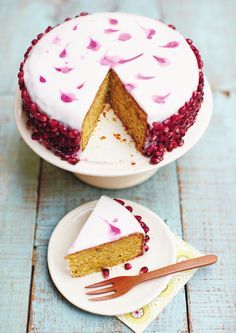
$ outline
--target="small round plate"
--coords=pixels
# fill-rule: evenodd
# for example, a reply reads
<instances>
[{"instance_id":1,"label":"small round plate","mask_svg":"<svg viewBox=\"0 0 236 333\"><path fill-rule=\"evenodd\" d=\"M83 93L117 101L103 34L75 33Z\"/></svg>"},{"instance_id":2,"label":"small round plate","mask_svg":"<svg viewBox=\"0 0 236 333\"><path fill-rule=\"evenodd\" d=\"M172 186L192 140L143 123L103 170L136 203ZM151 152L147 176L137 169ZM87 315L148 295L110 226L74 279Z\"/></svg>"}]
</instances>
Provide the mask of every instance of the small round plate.
<instances>
[{"instance_id":1,"label":"small round plate","mask_svg":"<svg viewBox=\"0 0 236 333\"><path fill-rule=\"evenodd\" d=\"M85 175L103 177L115 177L132 175L154 171L165 165L169 164L183 155L194 146L204 133L209 123L212 112L212 94L207 80L205 80L204 94L204 100L200 110L195 124L188 131L184 139L185 142L183 146L176 149L169 153L165 153L164 160L157 165L151 165L148 158L144 157L137 151L131 138L125 130L117 117L112 112L107 112L105 117L101 116L99 121L94 131L86 148L82 154L80 162L76 165L72 165L56 156L37 141L31 139L31 130L26 128L26 119L21 106L21 98L19 90L17 92L14 105L15 118L18 129L23 139L32 150L41 157L50 163L65 170L81 175Z\"/></svg>"},{"instance_id":2,"label":"small round plate","mask_svg":"<svg viewBox=\"0 0 236 333\"><path fill-rule=\"evenodd\" d=\"M117 315L130 312L147 304L151 301L165 289L171 277L172 276L168 276L148 281L136 286L126 294L114 299L104 301L94 302L90 300L91 296L86 295L86 291L85 286L103 280L101 272L91 274L84 277L76 278L72 278L67 269L67 264L64 258L72 242L73 242L82 226L95 206L96 200L83 205L73 210L65 216L60 221L53 232L49 243L48 252L48 265L51 277L54 283L63 296L70 302L81 309L94 313L104 315ZM136 275L143 266L147 266L151 270L164 266L172 264L176 262L176 251L173 236L169 229L161 218L148 209L131 201L125 200L127 204L132 206L136 215L142 215L143 219L150 229L149 234L150 238L149 245L149 251L143 255L131 261L132 265L132 269L128 271L124 269L123 264L110 268L110 278L122 275Z\"/></svg>"}]
</instances>

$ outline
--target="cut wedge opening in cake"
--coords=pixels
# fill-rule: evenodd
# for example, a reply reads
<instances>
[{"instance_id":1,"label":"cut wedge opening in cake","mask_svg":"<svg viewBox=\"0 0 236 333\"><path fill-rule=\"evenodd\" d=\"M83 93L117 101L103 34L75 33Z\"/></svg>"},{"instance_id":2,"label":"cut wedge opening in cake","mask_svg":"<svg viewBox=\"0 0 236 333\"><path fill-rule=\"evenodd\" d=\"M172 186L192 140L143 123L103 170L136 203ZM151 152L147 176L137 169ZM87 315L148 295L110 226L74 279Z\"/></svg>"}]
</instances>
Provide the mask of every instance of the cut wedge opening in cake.
<instances>
[{"instance_id":1,"label":"cut wedge opening in cake","mask_svg":"<svg viewBox=\"0 0 236 333\"><path fill-rule=\"evenodd\" d=\"M86 115L82 126L81 141L82 151L86 148L90 137L98 122L99 116L104 110L106 103L110 104L111 107L132 139L133 139L137 149L143 154L146 139L148 126L146 113L142 110L134 99L129 93L122 82L119 77L113 69L110 69L99 89L89 110Z\"/></svg>"},{"instance_id":2,"label":"cut wedge opening in cake","mask_svg":"<svg viewBox=\"0 0 236 333\"><path fill-rule=\"evenodd\" d=\"M91 273L100 271L105 268L112 267L136 258L144 253L145 239L145 233L137 219L132 214L129 210L116 201L106 196L102 196L97 203L94 209L80 231L69 249L65 258L68 263L70 273L72 277L80 277Z\"/></svg>"}]
</instances>

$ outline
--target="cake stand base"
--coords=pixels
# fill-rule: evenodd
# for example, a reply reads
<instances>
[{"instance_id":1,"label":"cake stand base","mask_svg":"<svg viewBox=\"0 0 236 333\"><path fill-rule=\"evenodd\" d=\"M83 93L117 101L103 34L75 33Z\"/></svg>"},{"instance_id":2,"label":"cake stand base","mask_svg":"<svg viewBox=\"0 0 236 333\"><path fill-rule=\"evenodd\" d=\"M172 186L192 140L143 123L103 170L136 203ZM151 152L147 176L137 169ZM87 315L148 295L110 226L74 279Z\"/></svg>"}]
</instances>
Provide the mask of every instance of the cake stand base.
<instances>
[{"instance_id":1,"label":"cake stand base","mask_svg":"<svg viewBox=\"0 0 236 333\"><path fill-rule=\"evenodd\" d=\"M79 178L79 179L88 184L95 187L107 189L122 189L132 187L134 186L142 183L154 175L159 168L156 168L156 169L146 172L139 174L124 176L111 177L91 176L74 173L75 177Z\"/></svg>"}]
</instances>

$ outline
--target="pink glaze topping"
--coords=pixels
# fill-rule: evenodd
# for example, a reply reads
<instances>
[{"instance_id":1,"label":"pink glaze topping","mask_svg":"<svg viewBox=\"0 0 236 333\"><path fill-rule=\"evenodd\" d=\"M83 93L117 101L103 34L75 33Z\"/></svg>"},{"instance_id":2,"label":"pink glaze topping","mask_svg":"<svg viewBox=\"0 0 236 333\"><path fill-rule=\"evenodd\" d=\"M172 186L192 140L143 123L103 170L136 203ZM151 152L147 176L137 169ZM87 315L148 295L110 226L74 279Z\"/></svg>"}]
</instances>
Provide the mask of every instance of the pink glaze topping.
<instances>
[{"instance_id":1,"label":"pink glaze topping","mask_svg":"<svg viewBox=\"0 0 236 333\"><path fill-rule=\"evenodd\" d=\"M88 44L87 49L89 49L95 51L99 50L101 46L99 42L96 41L91 38L90 41L89 46Z\"/></svg>"},{"instance_id":2,"label":"pink glaze topping","mask_svg":"<svg viewBox=\"0 0 236 333\"><path fill-rule=\"evenodd\" d=\"M55 70L64 74L66 74L70 72L70 71L74 69L68 66L63 66L61 67L55 67Z\"/></svg>"}]
</instances>

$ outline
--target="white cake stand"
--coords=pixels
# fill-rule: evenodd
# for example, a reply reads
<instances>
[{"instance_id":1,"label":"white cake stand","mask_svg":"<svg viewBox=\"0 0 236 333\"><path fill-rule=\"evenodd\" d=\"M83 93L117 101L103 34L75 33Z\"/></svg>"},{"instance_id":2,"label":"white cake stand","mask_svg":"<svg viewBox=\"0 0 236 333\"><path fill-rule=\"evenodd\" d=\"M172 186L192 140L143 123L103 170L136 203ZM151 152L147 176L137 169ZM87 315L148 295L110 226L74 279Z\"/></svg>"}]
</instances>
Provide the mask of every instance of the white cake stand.
<instances>
[{"instance_id":1,"label":"white cake stand","mask_svg":"<svg viewBox=\"0 0 236 333\"><path fill-rule=\"evenodd\" d=\"M80 157L81 161L76 165L72 165L56 156L36 141L32 140L30 130L26 128L26 119L21 106L21 98L19 90L17 91L14 104L14 110L16 123L19 131L23 139L30 148L43 159L56 166L63 169L74 173L76 177L91 185L102 188L115 189L127 188L141 183L148 179L160 168L174 161L183 155L194 146L204 133L209 123L212 113L212 96L210 86L206 80L204 101L197 117L196 123L189 129L184 139L185 143L182 147L177 148L170 153L166 153L162 162L157 165L151 165L148 158L141 155L135 148L131 138L125 131L121 124L112 111L106 112L105 116L101 115L100 120L85 150Z\"/></svg>"}]
</instances>

